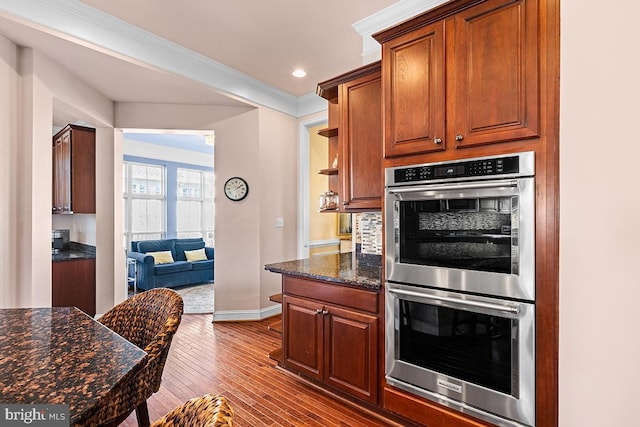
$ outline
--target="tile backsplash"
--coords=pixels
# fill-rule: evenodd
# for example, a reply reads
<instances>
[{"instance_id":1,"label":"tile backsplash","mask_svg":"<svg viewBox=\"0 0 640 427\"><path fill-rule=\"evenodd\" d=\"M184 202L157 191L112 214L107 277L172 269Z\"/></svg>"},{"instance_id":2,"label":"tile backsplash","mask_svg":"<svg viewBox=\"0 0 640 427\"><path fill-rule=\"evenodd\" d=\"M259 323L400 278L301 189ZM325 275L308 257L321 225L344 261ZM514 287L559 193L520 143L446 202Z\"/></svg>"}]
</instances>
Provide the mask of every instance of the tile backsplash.
<instances>
[{"instance_id":1,"label":"tile backsplash","mask_svg":"<svg viewBox=\"0 0 640 427\"><path fill-rule=\"evenodd\" d=\"M356 245L360 244L360 250L362 254L377 255L382 255L382 231L383 227L382 222L382 212L373 212L371 213L361 213L355 215L355 235Z\"/></svg>"}]
</instances>

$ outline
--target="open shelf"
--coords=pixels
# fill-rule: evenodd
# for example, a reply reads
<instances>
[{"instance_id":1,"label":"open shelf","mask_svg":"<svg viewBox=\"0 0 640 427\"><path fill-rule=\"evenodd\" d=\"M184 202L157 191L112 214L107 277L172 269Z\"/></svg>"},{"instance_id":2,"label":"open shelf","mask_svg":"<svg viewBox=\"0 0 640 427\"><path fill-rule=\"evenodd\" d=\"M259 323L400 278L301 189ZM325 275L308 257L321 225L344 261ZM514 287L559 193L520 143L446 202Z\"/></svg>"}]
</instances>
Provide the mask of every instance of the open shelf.
<instances>
[{"instance_id":1,"label":"open shelf","mask_svg":"<svg viewBox=\"0 0 640 427\"><path fill-rule=\"evenodd\" d=\"M338 128L336 127L330 127L326 128L323 128L318 131L318 135L320 135L328 138L333 137L338 135Z\"/></svg>"},{"instance_id":2,"label":"open shelf","mask_svg":"<svg viewBox=\"0 0 640 427\"><path fill-rule=\"evenodd\" d=\"M319 174L326 175L337 175L338 173L338 169L336 168L328 168L326 169L322 169L318 171Z\"/></svg>"},{"instance_id":3,"label":"open shelf","mask_svg":"<svg viewBox=\"0 0 640 427\"><path fill-rule=\"evenodd\" d=\"M268 325L268 329L275 332L279 334L282 334L282 322L283 321L279 320Z\"/></svg>"},{"instance_id":4,"label":"open shelf","mask_svg":"<svg viewBox=\"0 0 640 427\"><path fill-rule=\"evenodd\" d=\"M271 295L269 298L270 301L278 303L282 303L282 293L278 293L278 294Z\"/></svg>"},{"instance_id":5,"label":"open shelf","mask_svg":"<svg viewBox=\"0 0 640 427\"><path fill-rule=\"evenodd\" d=\"M282 360L282 348L278 348L269 353L269 357L274 360L280 363Z\"/></svg>"}]
</instances>

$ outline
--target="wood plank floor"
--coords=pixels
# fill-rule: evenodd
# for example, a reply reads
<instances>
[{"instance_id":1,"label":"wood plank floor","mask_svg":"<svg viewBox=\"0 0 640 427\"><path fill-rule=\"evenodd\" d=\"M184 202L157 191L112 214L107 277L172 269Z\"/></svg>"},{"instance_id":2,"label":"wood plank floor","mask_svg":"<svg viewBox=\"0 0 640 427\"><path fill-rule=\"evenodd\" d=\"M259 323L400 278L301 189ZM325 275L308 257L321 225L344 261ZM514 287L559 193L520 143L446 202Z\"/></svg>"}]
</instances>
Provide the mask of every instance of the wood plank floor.
<instances>
[{"instance_id":1,"label":"wood plank floor","mask_svg":"<svg viewBox=\"0 0 640 427\"><path fill-rule=\"evenodd\" d=\"M160 391L148 400L150 418L152 422L190 398L197 397L207 393L220 393L231 401L235 411L234 425L241 427L268 426L398 426L383 421L371 414L361 411L311 387L275 367L275 363L267 355L281 345L279 336L267 328L274 318L258 322L211 322L211 315L184 315L180 326L173 340L165 368ZM129 427L137 426L134 413L121 425Z\"/></svg>"}]
</instances>

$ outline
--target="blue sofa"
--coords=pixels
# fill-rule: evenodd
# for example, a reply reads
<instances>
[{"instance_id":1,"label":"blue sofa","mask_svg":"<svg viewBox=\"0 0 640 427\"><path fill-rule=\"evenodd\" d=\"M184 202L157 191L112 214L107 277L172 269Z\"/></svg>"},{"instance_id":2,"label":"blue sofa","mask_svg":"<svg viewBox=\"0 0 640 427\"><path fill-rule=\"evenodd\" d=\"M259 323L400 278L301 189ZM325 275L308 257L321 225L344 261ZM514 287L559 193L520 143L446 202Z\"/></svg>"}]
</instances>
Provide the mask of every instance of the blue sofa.
<instances>
[{"instance_id":1,"label":"blue sofa","mask_svg":"<svg viewBox=\"0 0 640 427\"><path fill-rule=\"evenodd\" d=\"M206 247L202 238L185 238L181 239L171 239L136 241L131 241L131 251L126 255L130 259L135 260L135 265L129 265L129 277L136 276L136 285L138 289L147 290L162 287L170 288L199 283L214 281L214 248ZM154 257L146 253L153 252L163 252L170 251L174 262L156 265ZM207 260L190 262L186 260L185 251L197 250L204 248Z\"/></svg>"}]
</instances>

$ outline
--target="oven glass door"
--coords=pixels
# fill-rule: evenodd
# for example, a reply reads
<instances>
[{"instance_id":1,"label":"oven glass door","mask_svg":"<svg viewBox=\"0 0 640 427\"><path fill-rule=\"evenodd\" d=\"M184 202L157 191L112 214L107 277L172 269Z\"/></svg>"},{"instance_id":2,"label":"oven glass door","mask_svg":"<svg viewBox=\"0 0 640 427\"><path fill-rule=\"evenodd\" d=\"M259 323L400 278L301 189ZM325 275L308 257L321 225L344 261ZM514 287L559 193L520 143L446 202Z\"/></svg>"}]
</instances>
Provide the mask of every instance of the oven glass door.
<instances>
[{"instance_id":1,"label":"oven glass door","mask_svg":"<svg viewBox=\"0 0 640 427\"><path fill-rule=\"evenodd\" d=\"M387 250L391 255L387 260L388 280L405 283L411 283L530 300L534 300L534 187L533 178L510 179L472 183L443 184L387 188L386 205L387 229L394 231L387 234ZM462 289L456 287L462 284L473 287ZM495 277L502 274L502 282Z\"/></svg>"},{"instance_id":2,"label":"oven glass door","mask_svg":"<svg viewBox=\"0 0 640 427\"><path fill-rule=\"evenodd\" d=\"M518 196L453 198L458 194L450 194L445 198L417 201L399 201L399 214L400 225L399 243L400 247L399 261L403 263L513 274L518 274L517 243L514 234L519 227Z\"/></svg>"},{"instance_id":3,"label":"oven glass door","mask_svg":"<svg viewBox=\"0 0 640 427\"><path fill-rule=\"evenodd\" d=\"M512 372L517 372L517 361L512 358L512 343L518 332L518 321L504 317L445 307L441 307L412 301L400 300L399 307L399 340L398 359L408 363L508 394L512 394L514 387L511 376Z\"/></svg>"},{"instance_id":4,"label":"oven glass door","mask_svg":"<svg viewBox=\"0 0 640 427\"><path fill-rule=\"evenodd\" d=\"M508 410L500 415L511 417L518 413L519 422L530 422L534 409L533 393L535 384L534 367L534 305L530 304L435 291L392 285L388 289L389 302L387 317L391 322L387 327L387 372L388 378L406 383L430 393L427 397L440 396L446 401L452 401L493 413Z\"/></svg>"}]
</instances>

